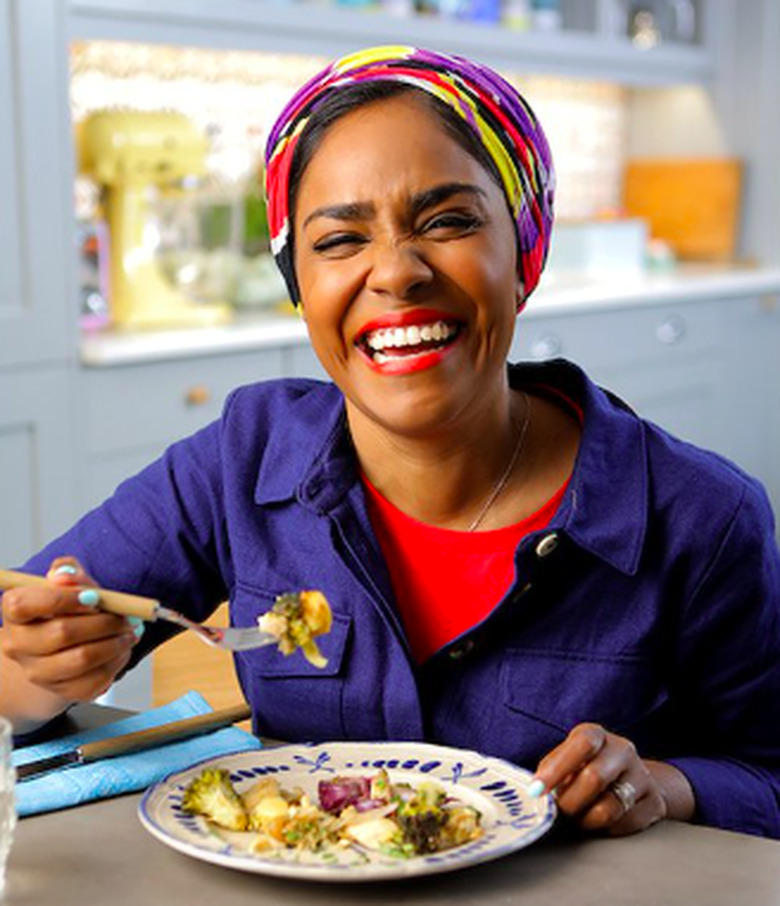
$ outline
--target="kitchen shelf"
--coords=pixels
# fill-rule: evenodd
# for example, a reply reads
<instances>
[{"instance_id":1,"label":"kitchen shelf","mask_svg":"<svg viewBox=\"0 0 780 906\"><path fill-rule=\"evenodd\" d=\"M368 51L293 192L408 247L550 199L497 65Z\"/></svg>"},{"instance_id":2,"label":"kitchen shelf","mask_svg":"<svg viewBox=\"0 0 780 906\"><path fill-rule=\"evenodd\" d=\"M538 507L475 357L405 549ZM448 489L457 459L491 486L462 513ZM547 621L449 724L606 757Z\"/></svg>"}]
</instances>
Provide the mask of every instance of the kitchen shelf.
<instances>
[{"instance_id":1,"label":"kitchen shelf","mask_svg":"<svg viewBox=\"0 0 780 906\"><path fill-rule=\"evenodd\" d=\"M599 24L606 18L598 13L604 0L596 0L591 31L571 28L553 32L515 31L495 25L451 21L425 16L403 18L372 11L357 13L353 10L306 5L302 3L279 4L262 0L136 0L70 0L68 22L70 40L111 40L332 57L377 44L409 43L473 57L506 72L541 72L615 81L628 85L650 85L709 82L715 77L714 18L709 16L719 0L699 3L703 40L695 45L663 42L646 50L637 49L627 37L605 34Z\"/></svg>"}]
</instances>

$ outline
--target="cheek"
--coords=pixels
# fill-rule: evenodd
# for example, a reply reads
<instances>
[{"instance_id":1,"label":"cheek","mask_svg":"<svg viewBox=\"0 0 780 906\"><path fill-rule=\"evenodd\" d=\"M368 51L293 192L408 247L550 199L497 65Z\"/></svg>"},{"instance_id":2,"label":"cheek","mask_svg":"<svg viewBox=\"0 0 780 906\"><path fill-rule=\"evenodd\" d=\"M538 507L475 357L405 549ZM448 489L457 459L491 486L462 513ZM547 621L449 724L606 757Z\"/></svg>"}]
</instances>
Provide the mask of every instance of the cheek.
<instances>
[{"instance_id":1,"label":"cheek","mask_svg":"<svg viewBox=\"0 0 780 906\"><path fill-rule=\"evenodd\" d=\"M347 363L349 351L339 328L338 320L328 316L317 303L308 305L304 303L302 309L311 348L319 362L332 380L337 384L341 385L341 378Z\"/></svg>"},{"instance_id":2,"label":"cheek","mask_svg":"<svg viewBox=\"0 0 780 906\"><path fill-rule=\"evenodd\" d=\"M495 258L488 269L487 279L491 284L496 297L497 304L503 310L505 306L507 311L513 320L517 311L518 301L518 294L520 290L520 279L517 269L517 257L514 246L507 246L505 243L502 247L502 253Z\"/></svg>"},{"instance_id":3,"label":"cheek","mask_svg":"<svg viewBox=\"0 0 780 906\"><path fill-rule=\"evenodd\" d=\"M334 292L317 285L311 285L307 288L301 287L301 301L302 311L312 345L319 352L327 348L333 352L343 347L344 324L346 309Z\"/></svg>"},{"instance_id":4,"label":"cheek","mask_svg":"<svg viewBox=\"0 0 780 906\"><path fill-rule=\"evenodd\" d=\"M312 346L325 367L332 374L331 367L337 361L341 361L346 355L345 337L348 329L345 323L350 310L349 295L345 290L346 279L340 280L333 270L319 271L304 268L298 279L301 296L301 308Z\"/></svg>"},{"instance_id":5,"label":"cheek","mask_svg":"<svg viewBox=\"0 0 780 906\"><path fill-rule=\"evenodd\" d=\"M302 253L295 259L296 276L302 299L311 307L315 305L320 308L336 311L343 307L353 293L357 281L356 268L350 260L324 262Z\"/></svg>"},{"instance_id":6,"label":"cheek","mask_svg":"<svg viewBox=\"0 0 780 906\"><path fill-rule=\"evenodd\" d=\"M513 314L516 308L519 280L516 269L516 258L513 249L507 249L500 239L496 239L494 245L489 241L469 254L460 254L454 248L450 262L446 269L451 278L477 305L484 317L494 317L500 314L507 305Z\"/></svg>"}]
</instances>

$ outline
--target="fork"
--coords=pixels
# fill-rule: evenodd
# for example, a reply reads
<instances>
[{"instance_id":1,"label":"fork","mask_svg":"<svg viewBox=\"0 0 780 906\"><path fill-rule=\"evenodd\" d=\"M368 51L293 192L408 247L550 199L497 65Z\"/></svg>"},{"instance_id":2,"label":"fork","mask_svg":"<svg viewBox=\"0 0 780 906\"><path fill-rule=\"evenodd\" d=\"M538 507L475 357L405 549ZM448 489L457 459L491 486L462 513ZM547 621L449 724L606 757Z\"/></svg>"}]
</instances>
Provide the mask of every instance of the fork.
<instances>
[{"instance_id":1,"label":"fork","mask_svg":"<svg viewBox=\"0 0 780 906\"><path fill-rule=\"evenodd\" d=\"M99 596L97 608L114 614L139 618L147 622L154 622L159 619L170 622L193 632L208 646L234 651L249 650L279 643L278 637L254 627L236 628L206 626L192 621L176 611L164 606L155 599L100 588L95 590ZM53 587L49 581L42 577L21 572L0 569L0 590L7 590L18 587L40 586Z\"/></svg>"}]
</instances>

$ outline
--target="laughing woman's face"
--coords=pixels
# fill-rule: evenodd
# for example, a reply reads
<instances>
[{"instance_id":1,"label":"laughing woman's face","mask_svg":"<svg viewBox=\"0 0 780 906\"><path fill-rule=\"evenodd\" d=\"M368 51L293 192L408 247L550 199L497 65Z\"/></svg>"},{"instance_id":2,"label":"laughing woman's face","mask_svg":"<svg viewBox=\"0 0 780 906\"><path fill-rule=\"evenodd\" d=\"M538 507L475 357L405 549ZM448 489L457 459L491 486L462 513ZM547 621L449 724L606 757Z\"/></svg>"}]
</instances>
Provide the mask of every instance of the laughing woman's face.
<instances>
[{"instance_id":1,"label":"laughing woman's face","mask_svg":"<svg viewBox=\"0 0 780 906\"><path fill-rule=\"evenodd\" d=\"M448 134L442 124L423 102L407 94L373 103L347 114L331 126L302 175L295 212L295 267L312 345L329 374L345 395L351 420L365 418L390 431L418 437L454 423L501 394L505 387L505 363L513 334L519 286L514 228L504 195L487 171Z\"/></svg>"}]
</instances>

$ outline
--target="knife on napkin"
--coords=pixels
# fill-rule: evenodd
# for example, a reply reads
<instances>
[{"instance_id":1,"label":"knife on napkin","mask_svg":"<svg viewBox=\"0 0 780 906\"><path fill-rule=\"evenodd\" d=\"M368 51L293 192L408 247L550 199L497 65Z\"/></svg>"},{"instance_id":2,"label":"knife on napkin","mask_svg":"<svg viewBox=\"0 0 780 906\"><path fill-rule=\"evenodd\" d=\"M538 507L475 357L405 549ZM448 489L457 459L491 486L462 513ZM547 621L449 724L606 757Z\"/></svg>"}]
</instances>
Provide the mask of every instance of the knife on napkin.
<instances>
[{"instance_id":1,"label":"knife on napkin","mask_svg":"<svg viewBox=\"0 0 780 906\"><path fill-rule=\"evenodd\" d=\"M127 754L189 738L247 719L251 716L251 709L244 704L134 732L83 744L58 755L29 762L16 767L17 780L22 781L56 769L80 765L111 757Z\"/></svg>"}]
</instances>

